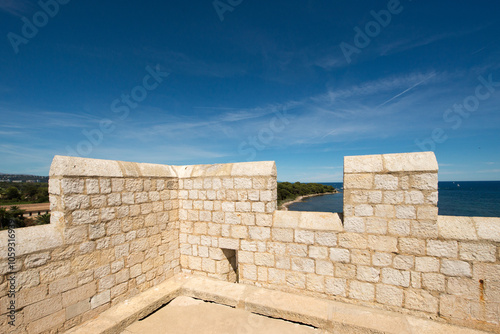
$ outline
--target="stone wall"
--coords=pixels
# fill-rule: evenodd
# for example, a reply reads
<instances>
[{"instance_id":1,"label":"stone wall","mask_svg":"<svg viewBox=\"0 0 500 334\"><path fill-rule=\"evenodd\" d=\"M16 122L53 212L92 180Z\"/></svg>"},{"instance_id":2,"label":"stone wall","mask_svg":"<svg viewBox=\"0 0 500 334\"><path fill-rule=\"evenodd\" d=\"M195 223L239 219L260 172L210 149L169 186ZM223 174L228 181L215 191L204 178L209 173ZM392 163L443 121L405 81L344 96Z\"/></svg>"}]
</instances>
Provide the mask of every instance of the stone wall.
<instances>
[{"instance_id":1,"label":"stone wall","mask_svg":"<svg viewBox=\"0 0 500 334\"><path fill-rule=\"evenodd\" d=\"M343 301L412 314L500 333L500 218L482 218L437 216L437 163L433 153L410 153L344 158L344 214L276 211L276 168L273 162L243 163L220 165L168 166L58 157L53 161L50 184L52 221L49 225L16 230L16 284L17 332L39 333L50 330L60 332L93 317L103 310L180 272ZM7 332L8 280L11 274L6 258L7 231L0 233L0 332Z\"/></svg>"},{"instance_id":2,"label":"stone wall","mask_svg":"<svg viewBox=\"0 0 500 334\"><path fill-rule=\"evenodd\" d=\"M50 329L62 331L91 318L113 305L151 287L180 272L178 240L177 200L178 178L173 167L64 157L55 157L51 167L49 188L51 205L51 225L16 230L16 267L14 272L8 268L6 258L6 231L0 232L2 263L0 269L0 311L0 332L39 333ZM10 286L7 280L14 275L17 291L15 298L16 316L14 328L8 324L9 319L5 312L11 300L6 294Z\"/></svg>"},{"instance_id":3,"label":"stone wall","mask_svg":"<svg viewBox=\"0 0 500 334\"><path fill-rule=\"evenodd\" d=\"M179 183L179 208L181 265L185 273L199 274L236 282L238 278L237 262L242 263L235 258L242 255L241 251L253 250L257 251L265 246L266 237L270 234L273 213L276 209L277 187L275 162L262 162L209 166L197 166L180 174Z\"/></svg>"}]
</instances>

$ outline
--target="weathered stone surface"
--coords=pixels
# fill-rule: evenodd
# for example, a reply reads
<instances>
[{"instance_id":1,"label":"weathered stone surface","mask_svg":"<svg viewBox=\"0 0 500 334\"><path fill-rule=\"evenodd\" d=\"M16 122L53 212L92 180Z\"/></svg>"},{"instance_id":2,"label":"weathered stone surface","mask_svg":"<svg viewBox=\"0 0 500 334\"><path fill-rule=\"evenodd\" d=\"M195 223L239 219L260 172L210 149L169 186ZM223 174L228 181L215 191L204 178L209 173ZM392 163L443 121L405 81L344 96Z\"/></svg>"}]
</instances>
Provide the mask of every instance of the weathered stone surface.
<instances>
[{"instance_id":1,"label":"weathered stone surface","mask_svg":"<svg viewBox=\"0 0 500 334\"><path fill-rule=\"evenodd\" d=\"M492 240L490 241L500 242L500 218L494 218L474 217L473 219L476 225L479 238L486 240Z\"/></svg>"},{"instance_id":2,"label":"weathered stone surface","mask_svg":"<svg viewBox=\"0 0 500 334\"><path fill-rule=\"evenodd\" d=\"M437 160L433 152L421 152L417 153L389 154L382 155L385 169L390 172L398 172L429 171L438 171L438 165Z\"/></svg>"},{"instance_id":3,"label":"weathered stone surface","mask_svg":"<svg viewBox=\"0 0 500 334\"><path fill-rule=\"evenodd\" d=\"M344 157L344 173L366 173L383 172L383 164L382 155L368 155L366 156L348 156Z\"/></svg>"},{"instance_id":4,"label":"weathered stone surface","mask_svg":"<svg viewBox=\"0 0 500 334\"><path fill-rule=\"evenodd\" d=\"M439 216L438 219L439 236L446 239L461 240L477 240L478 238L476 233L476 229L473 222L472 218L466 217Z\"/></svg>"},{"instance_id":5,"label":"weathered stone surface","mask_svg":"<svg viewBox=\"0 0 500 334\"><path fill-rule=\"evenodd\" d=\"M423 290L405 290L405 307L411 309L427 312L433 313L437 313L439 304L439 300L427 291Z\"/></svg>"},{"instance_id":6,"label":"weathered stone surface","mask_svg":"<svg viewBox=\"0 0 500 334\"><path fill-rule=\"evenodd\" d=\"M448 276L465 276L470 277L472 276L472 272L471 267L469 263L464 261L451 260L443 259L441 262L441 273L442 273Z\"/></svg>"},{"instance_id":7,"label":"weathered stone surface","mask_svg":"<svg viewBox=\"0 0 500 334\"><path fill-rule=\"evenodd\" d=\"M390 285L380 284L376 284L376 301L380 303L395 306L401 307L403 303L403 289Z\"/></svg>"}]
</instances>

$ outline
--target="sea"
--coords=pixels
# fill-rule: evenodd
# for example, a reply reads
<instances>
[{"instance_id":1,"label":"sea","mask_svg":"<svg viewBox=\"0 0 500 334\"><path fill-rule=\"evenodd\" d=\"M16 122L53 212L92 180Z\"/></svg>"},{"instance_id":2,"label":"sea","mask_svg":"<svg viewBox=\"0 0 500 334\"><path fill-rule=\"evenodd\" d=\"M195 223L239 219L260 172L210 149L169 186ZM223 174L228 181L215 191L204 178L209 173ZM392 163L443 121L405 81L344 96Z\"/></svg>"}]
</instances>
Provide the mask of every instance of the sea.
<instances>
[{"instance_id":1,"label":"sea","mask_svg":"<svg viewBox=\"0 0 500 334\"><path fill-rule=\"evenodd\" d=\"M438 182L438 190L439 196L438 203L439 215L465 216L490 217L500 217L500 181L448 181L448 182ZM343 211L343 193L307 198L302 202L295 203L289 206L289 210L294 211L338 212L339 213ZM334 186L337 190L342 191L343 183L321 183Z\"/></svg>"}]
</instances>

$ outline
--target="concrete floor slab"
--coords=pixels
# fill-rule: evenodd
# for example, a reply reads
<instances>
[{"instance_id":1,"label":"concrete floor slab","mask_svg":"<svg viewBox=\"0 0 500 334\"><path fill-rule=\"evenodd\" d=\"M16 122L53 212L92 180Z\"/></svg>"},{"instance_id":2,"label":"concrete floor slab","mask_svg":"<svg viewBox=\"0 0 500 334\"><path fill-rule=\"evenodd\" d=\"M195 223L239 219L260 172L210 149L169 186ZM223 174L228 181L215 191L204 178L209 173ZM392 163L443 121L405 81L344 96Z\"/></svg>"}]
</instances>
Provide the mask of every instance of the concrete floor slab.
<instances>
[{"instance_id":1,"label":"concrete floor slab","mask_svg":"<svg viewBox=\"0 0 500 334\"><path fill-rule=\"evenodd\" d=\"M178 297L167 305L148 317L131 325L124 330L121 334L176 334L183 333L218 334L234 334L238 333L253 334L273 334L278 333L301 334L318 334L320 331L312 327L257 315L247 311L213 303L209 303L188 297Z\"/></svg>"},{"instance_id":2,"label":"concrete floor slab","mask_svg":"<svg viewBox=\"0 0 500 334\"><path fill-rule=\"evenodd\" d=\"M298 333L372 334L376 333L413 334L417 333L428 334L434 333L447 334L482 334L486 332L402 314L324 299L316 298L246 285L224 282L209 278L184 275L178 275L151 289L129 299L103 312L96 318L68 331L67 334L156 333ZM290 321L317 327L317 329L292 323ZM137 321L145 317L146 321ZM269 317L287 320L270 319Z\"/></svg>"}]
</instances>

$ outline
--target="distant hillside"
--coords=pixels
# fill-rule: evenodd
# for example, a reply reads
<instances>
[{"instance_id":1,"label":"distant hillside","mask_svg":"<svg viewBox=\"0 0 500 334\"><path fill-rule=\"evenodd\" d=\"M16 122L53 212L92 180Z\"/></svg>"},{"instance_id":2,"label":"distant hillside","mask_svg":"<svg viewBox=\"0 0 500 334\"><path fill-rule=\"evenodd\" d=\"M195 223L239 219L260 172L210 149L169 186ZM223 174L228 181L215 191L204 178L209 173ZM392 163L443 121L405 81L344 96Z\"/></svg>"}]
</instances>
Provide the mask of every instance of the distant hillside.
<instances>
[{"instance_id":1,"label":"distant hillside","mask_svg":"<svg viewBox=\"0 0 500 334\"><path fill-rule=\"evenodd\" d=\"M44 183L48 183L49 177L47 176L25 175L27 174L12 174L0 173L0 182L25 182Z\"/></svg>"}]
</instances>

